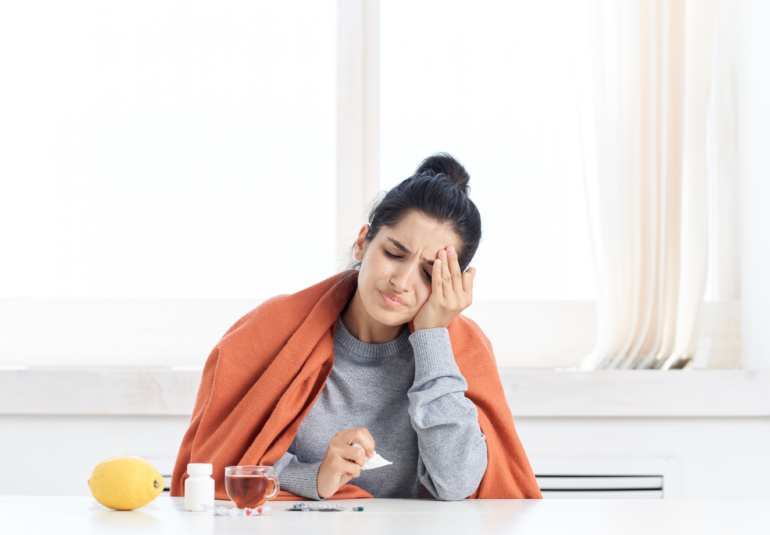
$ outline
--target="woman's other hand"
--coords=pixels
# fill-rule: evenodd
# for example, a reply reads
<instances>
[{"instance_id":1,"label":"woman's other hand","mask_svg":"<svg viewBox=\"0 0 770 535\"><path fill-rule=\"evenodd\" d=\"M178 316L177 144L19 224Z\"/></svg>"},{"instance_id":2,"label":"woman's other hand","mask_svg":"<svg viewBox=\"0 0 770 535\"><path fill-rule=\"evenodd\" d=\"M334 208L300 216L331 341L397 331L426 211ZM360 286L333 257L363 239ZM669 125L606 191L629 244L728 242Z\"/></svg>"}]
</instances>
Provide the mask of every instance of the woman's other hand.
<instances>
[{"instance_id":1,"label":"woman's other hand","mask_svg":"<svg viewBox=\"0 0 770 535\"><path fill-rule=\"evenodd\" d=\"M374 455L375 441L367 428L356 428L347 430L339 431L330 441L324 458L320 466L317 478L317 493L322 499L331 496L343 485L352 479L358 477L367 459ZM358 442L364 449L352 446Z\"/></svg>"},{"instance_id":2,"label":"woman's other hand","mask_svg":"<svg viewBox=\"0 0 770 535\"><path fill-rule=\"evenodd\" d=\"M454 247L450 246L439 251L433 265L431 280L431 295L418 312L413 321L415 330L443 327L447 328L451 321L472 303L472 287L476 272L476 268L469 268L465 273L461 272L457 255Z\"/></svg>"}]
</instances>

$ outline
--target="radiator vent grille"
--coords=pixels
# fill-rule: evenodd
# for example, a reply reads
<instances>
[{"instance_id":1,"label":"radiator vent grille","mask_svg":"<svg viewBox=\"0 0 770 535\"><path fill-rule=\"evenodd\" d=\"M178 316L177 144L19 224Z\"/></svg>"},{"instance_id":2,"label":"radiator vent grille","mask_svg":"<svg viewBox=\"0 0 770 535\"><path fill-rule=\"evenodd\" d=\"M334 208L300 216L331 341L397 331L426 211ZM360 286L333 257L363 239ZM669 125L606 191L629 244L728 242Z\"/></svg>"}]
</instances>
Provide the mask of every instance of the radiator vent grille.
<instances>
[{"instance_id":1,"label":"radiator vent grille","mask_svg":"<svg viewBox=\"0 0 770 535\"><path fill-rule=\"evenodd\" d=\"M568 476L560 475L558 476L538 476L537 481L544 498L600 499L613 498L642 499L663 499L663 476L588 476L582 475Z\"/></svg>"},{"instance_id":2,"label":"radiator vent grille","mask_svg":"<svg viewBox=\"0 0 770 535\"><path fill-rule=\"evenodd\" d=\"M560 459L532 458L531 462L540 489L545 499L665 499L679 498L679 468L677 459Z\"/></svg>"}]
</instances>

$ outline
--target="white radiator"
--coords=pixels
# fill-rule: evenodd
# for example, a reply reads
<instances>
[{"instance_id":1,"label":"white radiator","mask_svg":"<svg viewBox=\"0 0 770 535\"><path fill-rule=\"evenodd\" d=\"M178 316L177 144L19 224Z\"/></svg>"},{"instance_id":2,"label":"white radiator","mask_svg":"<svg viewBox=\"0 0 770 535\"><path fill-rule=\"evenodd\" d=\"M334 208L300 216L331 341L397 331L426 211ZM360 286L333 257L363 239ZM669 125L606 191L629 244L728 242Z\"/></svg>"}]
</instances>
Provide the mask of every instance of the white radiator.
<instances>
[{"instance_id":1,"label":"white radiator","mask_svg":"<svg viewBox=\"0 0 770 535\"><path fill-rule=\"evenodd\" d=\"M543 497L549 499L677 499L680 494L679 464L677 459L671 458L531 458L530 461Z\"/></svg>"}]
</instances>

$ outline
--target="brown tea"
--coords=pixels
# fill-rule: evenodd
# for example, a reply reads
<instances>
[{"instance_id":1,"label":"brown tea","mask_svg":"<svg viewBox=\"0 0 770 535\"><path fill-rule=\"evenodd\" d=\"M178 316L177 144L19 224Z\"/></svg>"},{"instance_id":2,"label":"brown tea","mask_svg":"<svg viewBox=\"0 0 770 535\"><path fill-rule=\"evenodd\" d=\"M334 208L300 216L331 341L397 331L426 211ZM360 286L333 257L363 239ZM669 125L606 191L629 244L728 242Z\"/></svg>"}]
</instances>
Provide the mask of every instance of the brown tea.
<instances>
[{"instance_id":1,"label":"brown tea","mask_svg":"<svg viewBox=\"0 0 770 535\"><path fill-rule=\"evenodd\" d=\"M244 474L234 474L225 476L226 492L239 509L252 508L262 505L267 501L266 496L270 495L274 492L275 484L273 480L267 478L265 474L258 474L254 475Z\"/></svg>"}]
</instances>

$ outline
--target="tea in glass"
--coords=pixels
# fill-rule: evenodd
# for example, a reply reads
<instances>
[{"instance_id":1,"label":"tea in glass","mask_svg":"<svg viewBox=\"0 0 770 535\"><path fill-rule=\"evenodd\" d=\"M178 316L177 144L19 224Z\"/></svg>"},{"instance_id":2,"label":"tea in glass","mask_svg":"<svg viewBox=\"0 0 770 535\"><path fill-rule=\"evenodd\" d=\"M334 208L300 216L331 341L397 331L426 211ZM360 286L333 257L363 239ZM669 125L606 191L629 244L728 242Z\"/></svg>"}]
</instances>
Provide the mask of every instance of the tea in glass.
<instances>
[{"instance_id":1,"label":"tea in glass","mask_svg":"<svg viewBox=\"0 0 770 535\"><path fill-rule=\"evenodd\" d=\"M259 507L267 501L276 497L280 489L280 486L273 467L269 466L235 466L225 468L225 484L227 494L239 509Z\"/></svg>"}]
</instances>

